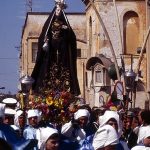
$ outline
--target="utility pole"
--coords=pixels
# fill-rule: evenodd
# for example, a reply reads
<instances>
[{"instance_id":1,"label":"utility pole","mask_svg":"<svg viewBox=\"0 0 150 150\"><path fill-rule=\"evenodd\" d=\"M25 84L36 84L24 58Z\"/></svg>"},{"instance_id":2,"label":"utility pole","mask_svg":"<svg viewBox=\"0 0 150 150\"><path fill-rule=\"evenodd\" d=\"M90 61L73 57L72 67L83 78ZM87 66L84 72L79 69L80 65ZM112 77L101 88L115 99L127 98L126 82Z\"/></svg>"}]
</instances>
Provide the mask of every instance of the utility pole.
<instances>
[{"instance_id":1,"label":"utility pole","mask_svg":"<svg viewBox=\"0 0 150 150\"><path fill-rule=\"evenodd\" d=\"M33 5L32 1L33 0L26 0L26 12L32 12L32 3Z\"/></svg>"}]
</instances>

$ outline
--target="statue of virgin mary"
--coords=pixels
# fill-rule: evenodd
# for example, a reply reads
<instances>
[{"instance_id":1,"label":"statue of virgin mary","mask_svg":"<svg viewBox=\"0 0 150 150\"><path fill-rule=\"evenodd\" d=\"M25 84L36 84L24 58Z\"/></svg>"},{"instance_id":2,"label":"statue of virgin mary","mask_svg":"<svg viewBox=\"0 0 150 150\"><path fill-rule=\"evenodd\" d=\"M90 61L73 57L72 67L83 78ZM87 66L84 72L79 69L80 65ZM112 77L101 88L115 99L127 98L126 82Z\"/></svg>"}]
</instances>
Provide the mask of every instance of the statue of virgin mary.
<instances>
[{"instance_id":1,"label":"statue of virgin mary","mask_svg":"<svg viewBox=\"0 0 150 150\"><path fill-rule=\"evenodd\" d=\"M31 76L33 77L35 81L33 85L33 89L35 92L39 92L52 90L56 91L69 91L71 94L78 95L80 94L80 91L77 76L77 71L76 64L77 56L76 37L69 23L66 15L64 11L65 6L67 5L61 0L56 0L56 5L53 10L50 14L48 18L43 27L38 43L38 51L37 56L36 63Z\"/></svg>"}]
</instances>

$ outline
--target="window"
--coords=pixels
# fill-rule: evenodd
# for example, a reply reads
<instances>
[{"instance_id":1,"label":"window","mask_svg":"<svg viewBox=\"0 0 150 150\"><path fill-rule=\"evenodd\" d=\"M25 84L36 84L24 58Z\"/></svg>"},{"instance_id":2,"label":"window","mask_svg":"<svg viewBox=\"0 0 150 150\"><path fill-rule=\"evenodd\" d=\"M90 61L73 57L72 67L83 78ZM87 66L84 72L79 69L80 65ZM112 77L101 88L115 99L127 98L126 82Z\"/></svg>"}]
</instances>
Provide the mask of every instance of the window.
<instances>
[{"instance_id":1,"label":"window","mask_svg":"<svg viewBox=\"0 0 150 150\"><path fill-rule=\"evenodd\" d=\"M94 86L103 86L104 84L104 79L105 77L103 67L101 64L97 63L94 68L94 77L93 75L94 79Z\"/></svg>"},{"instance_id":2,"label":"window","mask_svg":"<svg viewBox=\"0 0 150 150\"><path fill-rule=\"evenodd\" d=\"M81 49L77 49L77 57L81 57Z\"/></svg>"},{"instance_id":3,"label":"window","mask_svg":"<svg viewBox=\"0 0 150 150\"><path fill-rule=\"evenodd\" d=\"M32 63L35 63L36 61L37 54L38 48L38 43L36 42L32 42Z\"/></svg>"},{"instance_id":4,"label":"window","mask_svg":"<svg viewBox=\"0 0 150 150\"><path fill-rule=\"evenodd\" d=\"M95 71L95 81L98 83L102 83L102 71Z\"/></svg>"}]
</instances>

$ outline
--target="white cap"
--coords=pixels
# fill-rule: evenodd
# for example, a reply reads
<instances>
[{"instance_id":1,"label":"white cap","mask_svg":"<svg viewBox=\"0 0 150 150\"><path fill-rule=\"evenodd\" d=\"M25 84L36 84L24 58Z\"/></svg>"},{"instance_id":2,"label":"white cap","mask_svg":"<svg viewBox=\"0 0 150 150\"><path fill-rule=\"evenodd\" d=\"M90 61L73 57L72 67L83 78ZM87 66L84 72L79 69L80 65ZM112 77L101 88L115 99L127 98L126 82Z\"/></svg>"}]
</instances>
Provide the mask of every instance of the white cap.
<instances>
[{"instance_id":1,"label":"white cap","mask_svg":"<svg viewBox=\"0 0 150 150\"><path fill-rule=\"evenodd\" d=\"M27 114L27 118L35 117L39 117L39 115L36 109L32 109L28 110Z\"/></svg>"},{"instance_id":2,"label":"white cap","mask_svg":"<svg viewBox=\"0 0 150 150\"><path fill-rule=\"evenodd\" d=\"M150 129L150 126L148 125L146 126L142 126L139 128L138 137L137 143L139 144L146 138L150 137L150 131L149 133Z\"/></svg>"},{"instance_id":3,"label":"white cap","mask_svg":"<svg viewBox=\"0 0 150 150\"><path fill-rule=\"evenodd\" d=\"M1 101L5 104L16 104L17 102L17 100L13 98L6 98Z\"/></svg>"},{"instance_id":4,"label":"white cap","mask_svg":"<svg viewBox=\"0 0 150 150\"><path fill-rule=\"evenodd\" d=\"M118 135L116 131L113 127L109 125L105 125L105 126L99 128L95 134L93 140L93 146L95 150L101 148L103 148L109 145L115 145L119 143L119 139Z\"/></svg>"},{"instance_id":5,"label":"white cap","mask_svg":"<svg viewBox=\"0 0 150 150\"><path fill-rule=\"evenodd\" d=\"M111 118L114 118L117 122L119 127L119 122L118 124L119 120L119 116L117 112L115 111L106 110L104 114L101 118L101 121L100 126L102 126L106 124Z\"/></svg>"},{"instance_id":6,"label":"white cap","mask_svg":"<svg viewBox=\"0 0 150 150\"><path fill-rule=\"evenodd\" d=\"M22 115L23 114L23 110L20 110L20 109L16 111L16 117L18 117Z\"/></svg>"},{"instance_id":7,"label":"white cap","mask_svg":"<svg viewBox=\"0 0 150 150\"><path fill-rule=\"evenodd\" d=\"M88 110L86 109L80 109L75 113L74 114L74 119L76 120L80 118L81 117L88 117L89 119L90 115L90 114Z\"/></svg>"},{"instance_id":8,"label":"white cap","mask_svg":"<svg viewBox=\"0 0 150 150\"><path fill-rule=\"evenodd\" d=\"M5 115L15 115L16 113L17 112L13 109L9 108L5 108Z\"/></svg>"},{"instance_id":9,"label":"white cap","mask_svg":"<svg viewBox=\"0 0 150 150\"><path fill-rule=\"evenodd\" d=\"M6 105L2 103L0 103L0 117L2 117L3 119L5 112L5 107Z\"/></svg>"},{"instance_id":10,"label":"white cap","mask_svg":"<svg viewBox=\"0 0 150 150\"><path fill-rule=\"evenodd\" d=\"M41 145L44 145L51 135L56 134L54 133L58 134L58 130L50 127L42 128L44 127L40 128L36 131L36 137L39 141L40 143L39 147L40 149Z\"/></svg>"}]
</instances>

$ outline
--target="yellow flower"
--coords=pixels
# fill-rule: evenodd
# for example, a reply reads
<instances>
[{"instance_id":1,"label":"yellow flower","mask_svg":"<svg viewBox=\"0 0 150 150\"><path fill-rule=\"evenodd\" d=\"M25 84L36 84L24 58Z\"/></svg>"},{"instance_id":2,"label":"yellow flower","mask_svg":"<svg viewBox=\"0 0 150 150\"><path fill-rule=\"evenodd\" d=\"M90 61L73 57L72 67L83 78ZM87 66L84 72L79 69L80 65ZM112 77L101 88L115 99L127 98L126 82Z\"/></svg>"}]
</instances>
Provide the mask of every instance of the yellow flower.
<instances>
[{"instance_id":1,"label":"yellow flower","mask_svg":"<svg viewBox=\"0 0 150 150\"><path fill-rule=\"evenodd\" d=\"M115 106L110 106L110 110L113 111L117 111L117 107Z\"/></svg>"},{"instance_id":2,"label":"yellow flower","mask_svg":"<svg viewBox=\"0 0 150 150\"><path fill-rule=\"evenodd\" d=\"M46 98L46 104L50 105L49 106L53 104L53 100L52 97L48 96L50 97Z\"/></svg>"},{"instance_id":3,"label":"yellow flower","mask_svg":"<svg viewBox=\"0 0 150 150\"><path fill-rule=\"evenodd\" d=\"M61 107L63 104L64 99L60 98L59 100Z\"/></svg>"},{"instance_id":4,"label":"yellow flower","mask_svg":"<svg viewBox=\"0 0 150 150\"><path fill-rule=\"evenodd\" d=\"M54 106L55 105L57 107L59 107L59 103L58 100L55 100Z\"/></svg>"}]
</instances>

